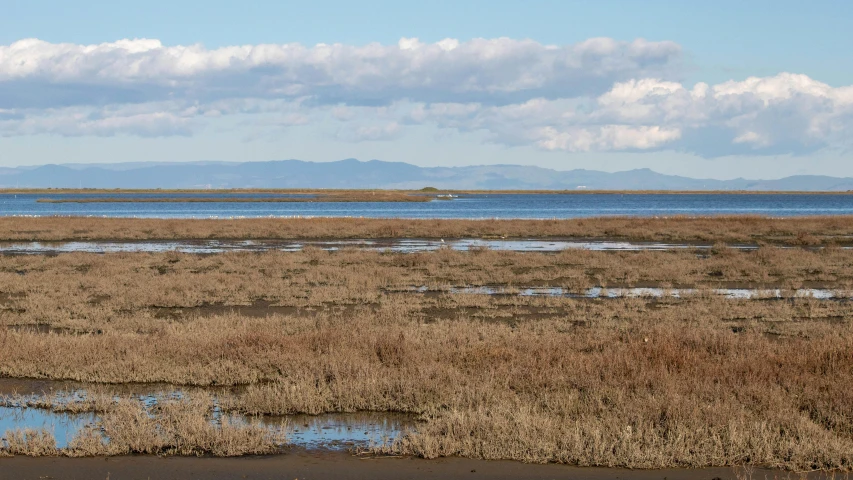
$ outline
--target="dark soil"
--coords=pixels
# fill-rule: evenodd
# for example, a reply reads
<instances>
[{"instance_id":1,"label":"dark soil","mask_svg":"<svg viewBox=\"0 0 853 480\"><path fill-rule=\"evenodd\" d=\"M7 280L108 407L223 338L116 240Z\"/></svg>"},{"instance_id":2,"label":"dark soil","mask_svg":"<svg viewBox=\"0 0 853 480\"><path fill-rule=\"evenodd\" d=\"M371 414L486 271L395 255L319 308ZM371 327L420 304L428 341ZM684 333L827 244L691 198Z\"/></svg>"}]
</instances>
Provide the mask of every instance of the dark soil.
<instances>
[{"instance_id":1,"label":"dark soil","mask_svg":"<svg viewBox=\"0 0 853 480\"><path fill-rule=\"evenodd\" d=\"M31 480L48 479L71 480L108 479L112 480L187 479L235 480L240 479L296 479L300 480L331 479L345 480L456 479L550 479L585 479L594 480L613 479L636 480L734 480L736 471L729 468L653 470L638 470L571 467L551 464L543 465L504 461L487 461L452 458L429 460L409 458L364 458L342 453L322 451L296 451L287 454L263 457L219 458L133 456L104 458L42 458L20 457L0 459L0 479ZM772 478L777 472L761 470L754 472L760 478Z\"/></svg>"}]
</instances>

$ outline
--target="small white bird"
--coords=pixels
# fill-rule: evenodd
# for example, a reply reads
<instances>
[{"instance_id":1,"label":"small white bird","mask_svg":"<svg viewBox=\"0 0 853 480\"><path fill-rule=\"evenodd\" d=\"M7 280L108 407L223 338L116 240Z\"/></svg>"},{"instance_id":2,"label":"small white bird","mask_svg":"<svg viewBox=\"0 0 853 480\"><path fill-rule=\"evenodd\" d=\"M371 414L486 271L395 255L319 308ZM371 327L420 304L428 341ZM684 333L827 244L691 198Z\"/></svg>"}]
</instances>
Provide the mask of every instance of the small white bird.
<instances>
[{"instance_id":1,"label":"small white bird","mask_svg":"<svg viewBox=\"0 0 853 480\"><path fill-rule=\"evenodd\" d=\"M443 238L441 238L440 241L441 243L445 243L445 242Z\"/></svg>"}]
</instances>

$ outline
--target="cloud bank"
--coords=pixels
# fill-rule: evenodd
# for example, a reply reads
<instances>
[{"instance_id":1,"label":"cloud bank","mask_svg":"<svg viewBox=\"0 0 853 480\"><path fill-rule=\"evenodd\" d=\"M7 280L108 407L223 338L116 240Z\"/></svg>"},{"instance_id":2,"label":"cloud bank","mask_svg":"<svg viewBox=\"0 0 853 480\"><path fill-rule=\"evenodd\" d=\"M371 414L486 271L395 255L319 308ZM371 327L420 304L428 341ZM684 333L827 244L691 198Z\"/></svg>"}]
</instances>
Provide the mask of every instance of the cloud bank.
<instances>
[{"instance_id":1,"label":"cloud bank","mask_svg":"<svg viewBox=\"0 0 853 480\"><path fill-rule=\"evenodd\" d=\"M53 44L34 39L23 40L0 48L0 82L8 93L0 99L0 108L45 107L47 102L69 105L96 105L107 103L158 101L176 98L206 101L228 98L285 98L312 97L317 103L386 104L404 98L416 101L480 101L486 103L505 103L533 97L555 98L604 92L613 82L641 76L667 76L674 72L682 50L674 42L620 41L602 38L567 46L543 45L533 41L502 38L490 40L480 39L465 42L449 39L427 45L415 39L402 39L397 46L374 44L360 47L338 44L307 47L300 44L239 46L208 50L199 45L166 47L156 40L127 40L96 45Z\"/></svg>"},{"instance_id":2,"label":"cloud bank","mask_svg":"<svg viewBox=\"0 0 853 480\"><path fill-rule=\"evenodd\" d=\"M650 79L633 80L615 84L610 91L581 104L565 100L534 99L519 105L489 106L478 104L435 104L418 106L410 116L413 123L433 122L441 126L463 130L483 130L490 133L493 141L509 145L533 144L543 149L576 152L596 150L656 150L665 148L689 151L708 157L736 154L804 153L826 147L846 145L853 130L853 87L834 88L805 76L787 73L765 78L749 78L740 82L727 82L712 86L700 82L689 89L679 83Z\"/></svg>"},{"instance_id":3,"label":"cloud bank","mask_svg":"<svg viewBox=\"0 0 853 480\"><path fill-rule=\"evenodd\" d=\"M245 45L209 50L200 45L166 47L156 40L126 40L96 45L55 44L29 38L0 48L0 136L44 134L102 136L124 134L147 136L192 135L216 117L240 115L259 130L290 128L324 121L341 123L332 135L342 141L383 141L401 138L407 129L423 124L463 132L483 132L488 141L508 146L531 145L541 149L568 152L682 150L709 157L732 154L804 153L828 147L849 146L853 125L853 87L834 88L804 75L785 73L770 77L689 86L681 83L681 48L673 42L621 41L599 38L564 46L545 45L529 40L500 39L447 40L429 44L405 38L396 45Z\"/></svg>"}]
</instances>

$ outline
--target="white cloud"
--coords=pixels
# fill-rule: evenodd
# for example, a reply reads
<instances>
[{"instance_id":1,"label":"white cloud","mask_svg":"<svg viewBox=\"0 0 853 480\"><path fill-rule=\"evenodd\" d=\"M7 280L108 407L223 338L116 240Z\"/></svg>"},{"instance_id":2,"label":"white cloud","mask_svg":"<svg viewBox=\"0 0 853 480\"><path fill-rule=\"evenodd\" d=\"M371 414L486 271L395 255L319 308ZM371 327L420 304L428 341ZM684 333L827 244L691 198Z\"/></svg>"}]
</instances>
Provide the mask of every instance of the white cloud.
<instances>
[{"instance_id":1,"label":"white cloud","mask_svg":"<svg viewBox=\"0 0 853 480\"><path fill-rule=\"evenodd\" d=\"M712 86L698 84L691 91L675 83L650 80L617 84L612 91L598 98L598 109L590 116L592 120L681 129L685 131L685 141L677 147L709 156L730 153L798 153L846 143L853 128L853 105L850 94L850 87L835 88L802 75L783 73L772 77L758 78L752 77L740 82L731 81ZM625 100L621 102L613 102L614 95ZM708 144L710 140L718 143L712 146Z\"/></svg>"},{"instance_id":2,"label":"white cloud","mask_svg":"<svg viewBox=\"0 0 853 480\"><path fill-rule=\"evenodd\" d=\"M853 132L853 104L850 87L834 88L801 75L781 74L775 77L755 78L712 86L700 83L689 89L680 83L650 79L632 80L615 84L611 90L595 98L553 100L541 98L513 105L491 106L476 103L416 105L406 119L413 123L429 123L462 131L482 130L488 132L491 141L507 145L532 144L547 150L583 151L602 150L658 150L663 148L685 150L709 157L737 153L801 153L829 146L847 146Z\"/></svg>"},{"instance_id":3,"label":"white cloud","mask_svg":"<svg viewBox=\"0 0 853 480\"><path fill-rule=\"evenodd\" d=\"M674 42L623 41L601 38L565 46L544 45L533 41L502 38L465 41L446 39L432 44L406 37L394 45L246 45L209 50L199 45L166 47L156 40L125 40L97 45L56 44L28 39L0 48L0 135L56 134L61 135L191 135L218 116L240 116L239 126L256 130L252 138L303 125L333 125L330 136L351 142L399 139L409 125L427 124L450 130L485 133L487 141L508 146L531 145L544 150L577 152L617 150L640 151L675 149L710 157L731 154L805 153L826 147L849 146L853 137L853 86L833 87L804 75L787 73L710 85L701 82L689 87L678 81L680 49Z\"/></svg>"},{"instance_id":4,"label":"white cloud","mask_svg":"<svg viewBox=\"0 0 853 480\"><path fill-rule=\"evenodd\" d=\"M645 126L635 127L623 125L605 125L600 127L590 128L578 128L560 131L552 127L544 127L538 132L540 139L535 142L540 147L547 150L583 151L598 150L644 150L658 147L679 138L681 134L680 129L664 128L657 126Z\"/></svg>"},{"instance_id":5,"label":"white cloud","mask_svg":"<svg viewBox=\"0 0 853 480\"><path fill-rule=\"evenodd\" d=\"M338 139L350 142L375 141L385 141L392 140L399 137L402 132L401 126L396 122L389 122L389 123L378 125L371 125L359 126L352 128L346 128L338 131L337 136Z\"/></svg>"},{"instance_id":6,"label":"white cloud","mask_svg":"<svg viewBox=\"0 0 853 480\"><path fill-rule=\"evenodd\" d=\"M42 111L35 114L30 112L11 119L0 118L0 136L12 136L42 134L50 134L66 136L111 136L131 132L137 136L148 137L183 135L191 135L198 125L197 118L199 113L197 109L189 108L177 109L174 105L162 104L127 106L94 110L87 107L75 107Z\"/></svg>"},{"instance_id":7,"label":"white cloud","mask_svg":"<svg viewBox=\"0 0 853 480\"><path fill-rule=\"evenodd\" d=\"M206 101L218 98L280 98L310 96L320 103L388 103L402 99L417 101L469 101L474 94L483 102L504 102L543 96L549 98L601 93L616 81L642 76L666 76L675 73L681 50L676 43L639 40L631 42L597 39L573 45L554 47L527 40L500 38L460 42L451 38L427 45L415 39L401 39L398 45L371 44L363 46L337 44L308 47L300 44L235 46L209 50L200 45L166 47L156 40L140 39L93 45L55 44L31 38L0 47L0 87L12 94L0 97L0 107L55 107L59 105L139 102L170 99L176 96ZM38 93L50 90L49 99Z\"/></svg>"}]
</instances>

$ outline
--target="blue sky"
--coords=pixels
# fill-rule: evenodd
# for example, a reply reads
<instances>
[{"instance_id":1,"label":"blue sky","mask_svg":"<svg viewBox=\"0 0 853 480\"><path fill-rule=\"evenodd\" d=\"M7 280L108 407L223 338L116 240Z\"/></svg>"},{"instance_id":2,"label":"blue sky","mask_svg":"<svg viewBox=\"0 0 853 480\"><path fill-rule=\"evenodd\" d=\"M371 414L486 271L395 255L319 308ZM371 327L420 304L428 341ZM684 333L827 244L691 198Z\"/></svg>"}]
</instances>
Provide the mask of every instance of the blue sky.
<instances>
[{"instance_id":1,"label":"blue sky","mask_svg":"<svg viewBox=\"0 0 853 480\"><path fill-rule=\"evenodd\" d=\"M350 157L406 161L424 166L496 163L532 164L559 169L586 168L612 171L646 167L667 173L718 178L780 176L805 173L853 176L850 141L853 125L852 1L561 1L303 2L147 1L6 1L0 19L0 166L72 162L306 159L324 161ZM300 48L258 48L264 45L300 44ZM150 39L158 42L117 42L124 39ZM340 44L334 48L316 48L316 44Z\"/></svg>"}]
</instances>

